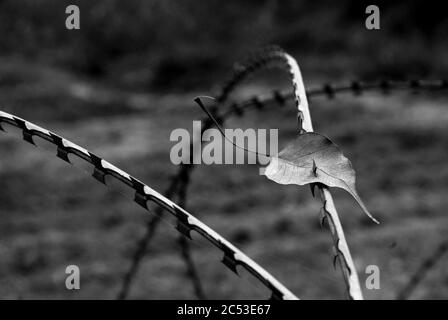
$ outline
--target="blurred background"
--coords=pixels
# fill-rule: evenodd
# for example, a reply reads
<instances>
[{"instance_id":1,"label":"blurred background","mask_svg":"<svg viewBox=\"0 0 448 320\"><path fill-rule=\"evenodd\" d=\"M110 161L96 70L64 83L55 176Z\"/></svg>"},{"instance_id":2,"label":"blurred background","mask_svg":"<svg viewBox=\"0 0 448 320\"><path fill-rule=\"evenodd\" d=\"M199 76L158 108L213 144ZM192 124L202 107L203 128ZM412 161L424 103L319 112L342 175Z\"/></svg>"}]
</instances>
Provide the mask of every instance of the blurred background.
<instances>
[{"instance_id":1,"label":"blurred background","mask_svg":"<svg viewBox=\"0 0 448 320\"><path fill-rule=\"evenodd\" d=\"M178 127L191 130L193 121L204 117L192 101L199 94L216 95L235 63L262 46L277 44L298 59L307 88L353 80L410 79L438 79L447 77L448 21L444 9L426 1L377 1L381 15L381 30L365 29L367 2L346 0L330 3L322 1L206 1L138 0L62 1L0 0L0 109L41 125L89 149L162 192L178 168L170 162L170 132ZM371 211L383 223L376 225L367 219L349 195L335 189L335 201L363 284L367 265L377 265L381 271L381 289L363 291L370 299L396 299L425 260L436 256L434 264L406 299L448 299L448 254L437 254L448 230L447 103L447 92L404 92L392 93L341 94L330 100L324 97L311 100L311 111L316 130L332 138L351 160L358 173L358 191ZM19 135L0 134L0 299L116 298L150 216L113 188L106 188L52 156L20 141ZM319 226L320 201L312 197L307 187L281 186L259 175L255 165L200 165L193 174L186 208L247 253L303 299L345 299L346 295L340 271L333 268L332 240L327 229ZM195 297L181 257L176 231L163 222L150 245L128 293L128 298L155 299L186 299ZM248 277L242 281L219 263L220 253L199 241L192 245L193 255L207 298L265 298L270 294ZM297 135L295 110L291 100L284 109L274 105L261 112L250 111L241 118L231 118L227 125L234 128L279 128L281 147ZM230 99L237 101L289 87L286 75L272 70L263 72L240 87ZM70 291L65 288L65 266L76 263L81 269L81 290ZM81 30L67 30L65 8L71 3L80 7Z\"/></svg>"}]
</instances>

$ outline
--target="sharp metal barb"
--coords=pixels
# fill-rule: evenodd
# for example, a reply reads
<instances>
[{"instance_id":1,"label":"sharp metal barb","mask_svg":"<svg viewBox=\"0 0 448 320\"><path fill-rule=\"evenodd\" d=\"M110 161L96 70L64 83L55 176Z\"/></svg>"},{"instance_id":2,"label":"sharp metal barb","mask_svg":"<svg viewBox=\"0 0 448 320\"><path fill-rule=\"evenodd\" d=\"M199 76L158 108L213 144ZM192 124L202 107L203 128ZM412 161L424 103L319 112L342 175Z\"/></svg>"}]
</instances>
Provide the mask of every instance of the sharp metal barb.
<instances>
[{"instance_id":1,"label":"sharp metal barb","mask_svg":"<svg viewBox=\"0 0 448 320\"><path fill-rule=\"evenodd\" d=\"M35 146L36 146L35 142L34 142L32 134L28 131L25 131L24 129L23 134L23 140Z\"/></svg>"},{"instance_id":2,"label":"sharp metal barb","mask_svg":"<svg viewBox=\"0 0 448 320\"><path fill-rule=\"evenodd\" d=\"M93 172L92 175L96 180L103 184L106 184L105 179L105 173L102 169L95 167Z\"/></svg>"},{"instance_id":3,"label":"sharp metal barb","mask_svg":"<svg viewBox=\"0 0 448 320\"><path fill-rule=\"evenodd\" d=\"M335 254L337 255L334 255L333 260L333 266L336 271L337 268L337 261L339 257L339 254Z\"/></svg>"},{"instance_id":4,"label":"sharp metal barb","mask_svg":"<svg viewBox=\"0 0 448 320\"><path fill-rule=\"evenodd\" d=\"M57 157L58 157L64 161L68 163L71 163L69 159L67 150L63 149L65 148L57 147Z\"/></svg>"},{"instance_id":5,"label":"sharp metal barb","mask_svg":"<svg viewBox=\"0 0 448 320\"><path fill-rule=\"evenodd\" d=\"M314 159L313 158L313 163L312 172L315 177L317 177L317 166ZM314 195L314 192L313 193Z\"/></svg>"},{"instance_id":6,"label":"sharp metal barb","mask_svg":"<svg viewBox=\"0 0 448 320\"><path fill-rule=\"evenodd\" d=\"M234 258L230 256L227 254L226 254L223 256L222 263L226 266L233 272L238 275L239 275L237 269L237 264Z\"/></svg>"},{"instance_id":7,"label":"sharp metal barb","mask_svg":"<svg viewBox=\"0 0 448 320\"><path fill-rule=\"evenodd\" d=\"M315 196L315 191L316 183L311 183L310 186L311 192L314 199Z\"/></svg>"},{"instance_id":8,"label":"sharp metal barb","mask_svg":"<svg viewBox=\"0 0 448 320\"><path fill-rule=\"evenodd\" d=\"M322 207L320 211L320 227L323 228L326 220L327 218L327 214L325 208L326 207Z\"/></svg>"},{"instance_id":9,"label":"sharp metal barb","mask_svg":"<svg viewBox=\"0 0 448 320\"><path fill-rule=\"evenodd\" d=\"M149 210L147 204L147 197L139 192L135 192L134 199L135 202L142 207L147 210Z\"/></svg>"}]
</instances>

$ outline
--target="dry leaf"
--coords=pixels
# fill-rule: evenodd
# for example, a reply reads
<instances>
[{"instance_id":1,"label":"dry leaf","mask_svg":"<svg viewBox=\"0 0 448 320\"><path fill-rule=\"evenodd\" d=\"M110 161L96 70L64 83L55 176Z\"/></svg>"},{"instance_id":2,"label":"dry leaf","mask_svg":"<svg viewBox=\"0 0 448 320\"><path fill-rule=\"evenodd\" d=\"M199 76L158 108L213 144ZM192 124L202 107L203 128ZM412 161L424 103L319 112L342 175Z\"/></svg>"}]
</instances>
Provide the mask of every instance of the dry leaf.
<instances>
[{"instance_id":1,"label":"dry leaf","mask_svg":"<svg viewBox=\"0 0 448 320\"><path fill-rule=\"evenodd\" d=\"M344 189L352 195L363 210L374 222L379 223L369 212L361 199L357 193L355 184L356 174L349 159L345 157L339 147L326 137L314 132L300 134L296 140L291 143L276 156L272 156L270 163L266 168L265 174L269 179L281 184L293 184L302 185L314 183L320 183L329 187L336 187Z\"/></svg>"}]
</instances>

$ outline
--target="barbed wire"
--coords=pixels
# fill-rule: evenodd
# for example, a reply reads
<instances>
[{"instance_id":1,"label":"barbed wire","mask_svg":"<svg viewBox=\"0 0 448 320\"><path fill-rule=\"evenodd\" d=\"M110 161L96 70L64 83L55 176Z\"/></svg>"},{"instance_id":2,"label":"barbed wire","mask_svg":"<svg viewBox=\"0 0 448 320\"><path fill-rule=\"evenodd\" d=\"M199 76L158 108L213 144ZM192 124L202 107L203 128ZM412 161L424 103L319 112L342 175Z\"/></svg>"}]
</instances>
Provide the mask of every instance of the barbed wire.
<instances>
[{"instance_id":1,"label":"barbed wire","mask_svg":"<svg viewBox=\"0 0 448 320\"><path fill-rule=\"evenodd\" d=\"M57 148L56 156L66 162L71 163L69 155L73 155L85 161L93 166L93 172L92 177L106 186L106 176L110 176L118 181L131 188L135 191L134 201L146 210L149 211L147 203L152 202L163 208L175 218L177 224L176 229L185 236L191 239L191 232L195 231L202 237L224 253L222 263L235 272L238 265L250 273L271 291L271 297L277 299L298 299L295 295L269 273L254 261L212 229L184 209L150 187L114 165L82 147L50 131L25 120L0 110L0 130L5 131L1 123L6 123L16 127L22 130L22 137L26 142L36 145L32 137L39 137L52 144Z\"/></svg>"},{"instance_id":2,"label":"barbed wire","mask_svg":"<svg viewBox=\"0 0 448 320\"><path fill-rule=\"evenodd\" d=\"M341 93L350 93L356 96L359 96L366 92L371 92L378 91L384 94L387 94L393 91L404 90L411 90L415 92L426 91L436 91L448 89L448 81L436 79L434 80L421 79L417 80L406 80L402 81L388 80L382 80L369 82L359 81L353 81L347 84L336 84L326 83L321 86L312 88L306 90L306 95L308 99L316 97L326 97L331 100ZM287 101L295 99L293 93L289 90L275 90L270 93L263 95L256 95L248 99L241 102L234 102L227 106L228 109L222 115L224 118L234 114L241 117L245 111L251 109L262 109L272 104L281 106L285 105Z\"/></svg>"}]
</instances>

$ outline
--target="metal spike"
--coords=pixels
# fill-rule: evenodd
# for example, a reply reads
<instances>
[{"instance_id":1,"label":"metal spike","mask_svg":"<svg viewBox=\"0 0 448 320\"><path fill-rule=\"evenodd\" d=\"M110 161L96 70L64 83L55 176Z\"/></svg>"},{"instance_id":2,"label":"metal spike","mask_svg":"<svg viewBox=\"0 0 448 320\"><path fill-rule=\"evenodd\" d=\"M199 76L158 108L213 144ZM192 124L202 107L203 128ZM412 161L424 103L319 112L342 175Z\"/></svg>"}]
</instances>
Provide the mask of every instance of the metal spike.
<instances>
[{"instance_id":1,"label":"metal spike","mask_svg":"<svg viewBox=\"0 0 448 320\"><path fill-rule=\"evenodd\" d=\"M314 158L313 160L313 164L312 171L314 176L317 177L317 168Z\"/></svg>"},{"instance_id":2,"label":"metal spike","mask_svg":"<svg viewBox=\"0 0 448 320\"><path fill-rule=\"evenodd\" d=\"M146 198L144 190L144 184L141 182L132 177L131 178L132 188L146 201L147 198Z\"/></svg>"},{"instance_id":3,"label":"metal spike","mask_svg":"<svg viewBox=\"0 0 448 320\"><path fill-rule=\"evenodd\" d=\"M232 271L236 274L239 275L237 271L237 263L234 258L229 256L230 255L225 254L222 260L222 263L226 266Z\"/></svg>"},{"instance_id":4,"label":"metal spike","mask_svg":"<svg viewBox=\"0 0 448 320\"><path fill-rule=\"evenodd\" d=\"M324 200L323 206L322 209L326 212L328 212L327 207L326 209L327 200Z\"/></svg>"},{"instance_id":5,"label":"metal spike","mask_svg":"<svg viewBox=\"0 0 448 320\"><path fill-rule=\"evenodd\" d=\"M24 141L25 141L33 145L36 145L33 139L33 135L29 132L24 130L23 133L23 137Z\"/></svg>"},{"instance_id":6,"label":"metal spike","mask_svg":"<svg viewBox=\"0 0 448 320\"><path fill-rule=\"evenodd\" d=\"M326 201L324 201L324 203L321 209L320 210L320 223L322 229L324 226L325 221L328 217L327 218Z\"/></svg>"},{"instance_id":7,"label":"metal spike","mask_svg":"<svg viewBox=\"0 0 448 320\"><path fill-rule=\"evenodd\" d=\"M146 196L141 194L142 193L136 192L134 196L134 201L142 207L147 210L149 210L147 205L147 201Z\"/></svg>"},{"instance_id":8,"label":"metal spike","mask_svg":"<svg viewBox=\"0 0 448 320\"><path fill-rule=\"evenodd\" d=\"M313 197L315 197L315 188L317 184L315 183L311 183L310 186L311 192Z\"/></svg>"},{"instance_id":9,"label":"metal spike","mask_svg":"<svg viewBox=\"0 0 448 320\"><path fill-rule=\"evenodd\" d=\"M189 239L192 240L191 233L191 227L184 223L178 220L177 222L176 229L182 234Z\"/></svg>"},{"instance_id":10,"label":"metal spike","mask_svg":"<svg viewBox=\"0 0 448 320\"><path fill-rule=\"evenodd\" d=\"M303 116L302 112L299 111L297 115L298 126L302 132L303 129Z\"/></svg>"},{"instance_id":11,"label":"metal spike","mask_svg":"<svg viewBox=\"0 0 448 320\"><path fill-rule=\"evenodd\" d=\"M104 171L96 167L95 166L92 176L101 183L103 184L107 184L105 182L105 175Z\"/></svg>"},{"instance_id":12,"label":"metal spike","mask_svg":"<svg viewBox=\"0 0 448 320\"><path fill-rule=\"evenodd\" d=\"M325 223L326 218L327 220L327 214L326 216L325 210L323 207L321 210L320 224L321 228L323 228Z\"/></svg>"},{"instance_id":13,"label":"metal spike","mask_svg":"<svg viewBox=\"0 0 448 320\"><path fill-rule=\"evenodd\" d=\"M337 254L341 253L343 256L343 254L339 249L339 245L340 239L337 239L336 243L335 248Z\"/></svg>"},{"instance_id":14,"label":"metal spike","mask_svg":"<svg viewBox=\"0 0 448 320\"><path fill-rule=\"evenodd\" d=\"M336 267L338 266L336 266L337 260L339 256L339 254L336 254L333 259L333 266L336 271Z\"/></svg>"},{"instance_id":15,"label":"metal spike","mask_svg":"<svg viewBox=\"0 0 448 320\"><path fill-rule=\"evenodd\" d=\"M58 157L66 162L71 163L69 159L67 150L63 148L59 147L57 149L57 157Z\"/></svg>"}]
</instances>

